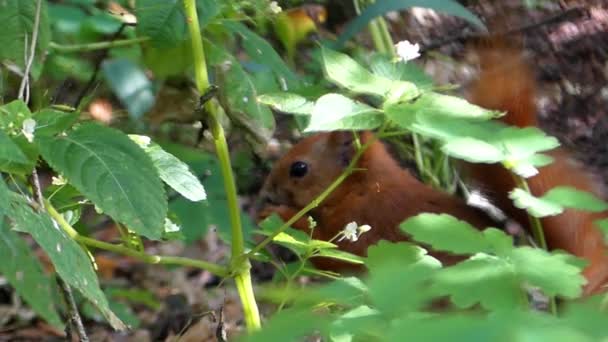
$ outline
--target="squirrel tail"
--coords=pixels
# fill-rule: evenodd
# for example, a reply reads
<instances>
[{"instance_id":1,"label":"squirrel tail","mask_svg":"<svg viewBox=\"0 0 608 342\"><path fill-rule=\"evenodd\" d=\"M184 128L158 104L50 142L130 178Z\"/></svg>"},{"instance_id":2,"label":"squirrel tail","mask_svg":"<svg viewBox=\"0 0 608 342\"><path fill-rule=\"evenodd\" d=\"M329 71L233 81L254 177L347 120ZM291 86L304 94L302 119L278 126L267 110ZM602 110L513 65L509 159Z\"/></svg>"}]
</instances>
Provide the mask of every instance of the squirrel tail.
<instances>
[{"instance_id":1,"label":"squirrel tail","mask_svg":"<svg viewBox=\"0 0 608 342\"><path fill-rule=\"evenodd\" d=\"M520 49L515 49L500 41L489 43L478 49L481 67L479 78L470 88L469 98L471 102L486 108L507 112L500 120L508 124L520 127L537 126L536 85L532 68L525 62ZM605 244L603 235L593 222L608 217L608 212L595 213L567 208L562 214L541 219L546 240L550 249L561 249L587 260L589 264L584 271L587 281L584 294L603 292L608 281L608 249ZM566 149L560 148L547 153L554 159L553 163L539 169L539 174L528 179L528 183L534 196L541 196L547 191L556 186L568 186L592 193L599 197L603 197L601 191L603 184L590 172L581 167ZM508 197L508 193L516 187L511 175L499 165L473 165L469 171L473 181L490 195L495 202L506 211L508 215L524 225L528 223L527 213L515 207Z\"/></svg>"}]
</instances>

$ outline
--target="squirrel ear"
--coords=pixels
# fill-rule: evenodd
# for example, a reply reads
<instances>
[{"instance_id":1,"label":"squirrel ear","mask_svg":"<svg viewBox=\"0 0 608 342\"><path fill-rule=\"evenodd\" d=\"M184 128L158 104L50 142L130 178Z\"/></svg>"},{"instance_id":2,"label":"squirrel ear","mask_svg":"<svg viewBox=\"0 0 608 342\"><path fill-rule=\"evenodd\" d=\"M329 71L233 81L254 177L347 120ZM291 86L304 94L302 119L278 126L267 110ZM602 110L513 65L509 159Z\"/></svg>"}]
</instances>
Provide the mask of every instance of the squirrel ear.
<instances>
[{"instance_id":1,"label":"squirrel ear","mask_svg":"<svg viewBox=\"0 0 608 342\"><path fill-rule=\"evenodd\" d=\"M352 131L334 131L329 134L328 140L329 144L327 145L334 147L336 152L338 156L338 160L342 166L346 167L350 162L356 153L356 149L354 145L355 137Z\"/></svg>"}]
</instances>

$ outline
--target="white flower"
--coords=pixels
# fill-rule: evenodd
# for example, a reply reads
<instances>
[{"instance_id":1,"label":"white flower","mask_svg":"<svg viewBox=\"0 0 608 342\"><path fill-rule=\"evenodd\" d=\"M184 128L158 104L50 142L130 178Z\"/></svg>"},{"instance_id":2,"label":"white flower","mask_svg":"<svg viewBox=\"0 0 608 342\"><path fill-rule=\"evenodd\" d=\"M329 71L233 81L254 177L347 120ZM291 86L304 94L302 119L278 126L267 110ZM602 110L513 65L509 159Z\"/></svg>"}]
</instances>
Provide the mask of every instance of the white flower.
<instances>
[{"instance_id":1,"label":"white flower","mask_svg":"<svg viewBox=\"0 0 608 342\"><path fill-rule=\"evenodd\" d=\"M358 227L358 231L359 235L360 235L371 230L371 226L366 224Z\"/></svg>"},{"instance_id":2,"label":"white flower","mask_svg":"<svg viewBox=\"0 0 608 342\"><path fill-rule=\"evenodd\" d=\"M22 126L22 132L23 134L30 143L33 142L34 136L34 132L36 128L36 122L34 119L28 118L23 121Z\"/></svg>"},{"instance_id":3,"label":"white flower","mask_svg":"<svg viewBox=\"0 0 608 342\"><path fill-rule=\"evenodd\" d=\"M371 230L371 226L366 224L360 226L354 221L347 224L344 228L341 233L342 236L337 241L341 241L345 239L355 243L362 234Z\"/></svg>"},{"instance_id":4,"label":"white flower","mask_svg":"<svg viewBox=\"0 0 608 342\"><path fill-rule=\"evenodd\" d=\"M358 240L358 235L357 233L358 227L357 223L353 221L347 224L342 231L342 237L337 241L341 241L345 239L355 242Z\"/></svg>"},{"instance_id":5,"label":"white flower","mask_svg":"<svg viewBox=\"0 0 608 342\"><path fill-rule=\"evenodd\" d=\"M399 60L405 62L415 59L420 57L420 47L418 43L414 44L406 40L398 42L395 46L396 52Z\"/></svg>"},{"instance_id":6,"label":"white flower","mask_svg":"<svg viewBox=\"0 0 608 342\"><path fill-rule=\"evenodd\" d=\"M282 8L278 5L277 1L271 1L269 5L269 7L270 11L274 14L277 14L281 12L282 10Z\"/></svg>"}]
</instances>

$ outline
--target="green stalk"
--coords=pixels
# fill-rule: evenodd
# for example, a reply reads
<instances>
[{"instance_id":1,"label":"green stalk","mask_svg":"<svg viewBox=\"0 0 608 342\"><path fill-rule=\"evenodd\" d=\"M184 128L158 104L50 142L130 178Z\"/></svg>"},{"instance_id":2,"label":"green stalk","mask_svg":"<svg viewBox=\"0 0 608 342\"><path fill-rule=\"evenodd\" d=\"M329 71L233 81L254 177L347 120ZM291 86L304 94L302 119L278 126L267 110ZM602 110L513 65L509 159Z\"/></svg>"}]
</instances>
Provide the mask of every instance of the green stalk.
<instances>
[{"instance_id":1,"label":"green stalk","mask_svg":"<svg viewBox=\"0 0 608 342\"><path fill-rule=\"evenodd\" d=\"M50 42L49 45L50 49L59 52L65 53L86 52L108 49L115 47L120 47L134 45L151 40L149 37L139 37L137 38L111 41L107 42L101 42L82 44L74 44L68 45L58 44L54 42Z\"/></svg>"},{"instance_id":2,"label":"green stalk","mask_svg":"<svg viewBox=\"0 0 608 342\"><path fill-rule=\"evenodd\" d=\"M132 249L122 245L113 244L80 235L64 218L51 204L48 200L44 201L45 208L49 214L68 235L71 238L77 242L86 246L109 251L120 254L132 257L144 262L152 264L167 264L185 266L199 268L210 272L218 276L223 277L228 276L228 271L225 267L215 264L199 260L182 257L165 256L146 254L145 252Z\"/></svg>"},{"instance_id":3,"label":"green stalk","mask_svg":"<svg viewBox=\"0 0 608 342\"><path fill-rule=\"evenodd\" d=\"M223 178L228 205L231 225L232 241L231 261L230 269L233 274L238 292L242 302L246 324L249 332L257 330L261 327L259 312L255 298L251 279L249 258L240 258L244 253L244 239L242 231L239 208L234 177L231 165L228 147L223 129L217 118L217 109L213 101L209 101L204 105L208 116L208 122L213 136ZM183 0L187 24L190 33L195 71L195 79L198 91L201 95L206 91L209 85L206 63L198 17L196 10L195 0Z\"/></svg>"},{"instance_id":4,"label":"green stalk","mask_svg":"<svg viewBox=\"0 0 608 342\"><path fill-rule=\"evenodd\" d=\"M530 224L534 240L543 250L547 251L548 248L542 227L542 225L539 218L532 215L528 213L528 217ZM526 180L522 177L513 173L512 173L515 180L517 186L528 193L532 195L532 193ZM557 315L557 306L556 301L554 296L549 296L549 309L553 315Z\"/></svg>"}]
</instances>

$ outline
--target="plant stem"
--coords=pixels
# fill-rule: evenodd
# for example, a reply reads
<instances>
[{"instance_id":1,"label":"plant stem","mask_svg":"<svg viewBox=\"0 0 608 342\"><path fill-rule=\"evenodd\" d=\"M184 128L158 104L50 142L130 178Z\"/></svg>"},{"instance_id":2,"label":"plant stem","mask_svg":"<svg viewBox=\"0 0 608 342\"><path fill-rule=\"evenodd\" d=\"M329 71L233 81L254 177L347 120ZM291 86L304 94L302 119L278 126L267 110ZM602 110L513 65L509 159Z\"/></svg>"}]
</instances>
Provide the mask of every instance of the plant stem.
<instances>
[{"instance_id":1,"label":"plant stem","mask_svg":"<svg viewBox=\"0 0 608 342\"><path fill-rule=\"evenodd\" d=\"M540 219L532 215L528 214L529 221L534 239L538 246L545 250L549 250L548 249L545 238L544 233ZM520 175L513 174L515 181L517 186L528 193L532 195L531 191L527 182L524 178L519 176Z\"/></svg>"},{"instance_id":2,"label":"plant stem","mask_svg":"<svg viewBox=\"0 0 608 342\"><path fill-rule=\"evenodd\" d=\"M139 44L150 40L150 37L140 37L136 38L120 40L117 40L105 42L99 42L83 44L73 44L65 45L52 42L49 43L49 48L55 51L64 53L87 52L98 50L110 49L110 48L127 46Z\"/></svg>"},{"instance_id":3,"label":"plant stem","mask_svg":"<svg viewBox=\"0 0 608 342\"><path fill-rule=\"evenodd\" d=\"M218 276L223 277L228 276L228 271L225 267L215 264L199 260L181 257L153 255L132 249L122 245L109 243L80 235L64 218L52 205L47 199L44 203L46 209L50 215L69 236L77 242L87 246L112 252L132 257L147 263L154 264L168 264L193 267L206 270Z\"/></svg>"},{"instance_id":4,"label":"plant stem","mask_svg":"<svg viewBox=\"0 0 608 342\"><path fill-rule=\"evenodd\" d=\"M548 248L542 227L542 225L539 218L532 215L528 213L528 216L533 236L535 241L543 250L547 251ZM522 189L528 193L532 195L532 193L526 180L522 177L513 173L513 176L518 187ZM553 315L557 315L557 306L556 301L554 296L549 296L549 307L550 311Z\"/></svg>"},{"instance_id":5,"label":"plant stem","mask_svg":"<svg viewBox=\"0 0 608 342\"><path fill-rule=\"evenodd\" d=\"M240 258L244 253L244 242L235 182L230 160L228 147L223 129L217 118L217 111L214 102L208 101L204 104L208 117L208 122L213 136L217 154L220 162L220 166L227 198L231 227L232 239L231 244L232 248L230 270L234 275L236 286L243 305L244 315L248 331L253 332L261 327L259 312L253 290L250 272L249 258ZM209 85L206 62L197 12L194 0L183 0L184 8L192 46L196 83L199 93L203 94Z\"/></svg>"}]
</instances>

